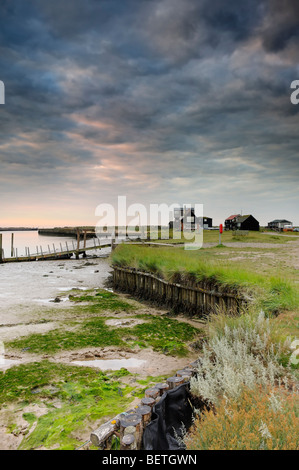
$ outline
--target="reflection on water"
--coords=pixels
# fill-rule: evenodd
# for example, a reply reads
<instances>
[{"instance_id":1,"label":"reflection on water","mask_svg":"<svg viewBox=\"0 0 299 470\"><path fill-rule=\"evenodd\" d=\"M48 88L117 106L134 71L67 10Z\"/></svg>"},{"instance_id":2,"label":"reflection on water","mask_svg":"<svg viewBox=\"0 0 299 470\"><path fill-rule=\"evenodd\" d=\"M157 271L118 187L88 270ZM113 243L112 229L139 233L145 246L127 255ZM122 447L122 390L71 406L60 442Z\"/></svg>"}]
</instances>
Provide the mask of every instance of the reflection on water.
<instances>
[{"instance_id":1,"label":"reflection on water","mask_svg":"<svg viewBox=\"0 0 299 470\"><path fill-rule=\"evenodd\" d=\"M4 257L8 258L11 257L11 243L12 233L14 233L14 250L15 248L14 256L23 256L27 254L28 250L30 254L45 253L70 249L71 250L75 248L77 243L75 237L65 237L51 236L39 235L37 231L17 231L13 232L7 231L2 232L2 246L4 250Z\"/></svg>"}]
</instances>

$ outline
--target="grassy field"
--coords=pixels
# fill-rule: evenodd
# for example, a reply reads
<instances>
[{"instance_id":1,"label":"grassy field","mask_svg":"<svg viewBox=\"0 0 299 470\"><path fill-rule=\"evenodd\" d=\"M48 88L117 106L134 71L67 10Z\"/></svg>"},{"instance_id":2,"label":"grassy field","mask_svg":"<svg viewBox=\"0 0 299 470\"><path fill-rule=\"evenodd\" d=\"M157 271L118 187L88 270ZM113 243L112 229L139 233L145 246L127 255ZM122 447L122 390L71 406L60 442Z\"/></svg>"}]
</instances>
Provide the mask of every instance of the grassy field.
<instances>
[{"instance_id":1,"label":"grassy field","mask_svg":"<svg viewBox=\"0 0 299 470\"><path fill-rule=\"evenodd\" d=\"M285 241L294 241L299 239L299 232L292 232L284 233L272 231L228 231L224 231L221 235L221 243L228 243L242 242L253 243L265 243L282 244L287 242ZM163 229L158 231L153 230L148 232L148 238L154 241L172 244L179 244L189 242L193 240L195 241L201 238L188 233L185 239L183 233L179 232L174 232L173 229ZM219 230L204 230L202 238L204 243L212 243L219 244Z\"/></svg>"}]
</instances>

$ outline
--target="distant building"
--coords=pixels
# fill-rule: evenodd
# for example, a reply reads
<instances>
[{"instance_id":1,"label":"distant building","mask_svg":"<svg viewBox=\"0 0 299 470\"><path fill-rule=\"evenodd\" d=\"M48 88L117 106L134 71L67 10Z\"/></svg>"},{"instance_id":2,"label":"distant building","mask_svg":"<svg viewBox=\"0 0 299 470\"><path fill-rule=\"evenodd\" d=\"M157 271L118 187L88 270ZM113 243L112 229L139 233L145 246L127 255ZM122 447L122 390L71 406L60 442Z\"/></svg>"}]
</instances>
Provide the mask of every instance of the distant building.
<instances>
[{"instance_id":1,"label":"distant building","mask_svg":"<svg viewBox=\"0 0 299 470\"><path fill-rule=\"evenodd\" d=\"M239 214L231 216L225 220L225 229L228 230L246 230L259 231L260 225L259 227L259 222L251 215L242 215Z\"/></svg>"},{"instance_id":2,"label":"distant building","mask_svg":"<svg viewBox=\"0 0 299 470\"><path fill-rule=\"evenodd\" d=\"M280 231L292 229L293 228L293 224L292 222L285 219L276 219L268 223L268 228L274 230Z\"/></svg>"},{"instance_id":3,"label":"distant building","mask_svg":"<svg viewBox=\"0 0 299 470\"><path fill-rule=\"evenodd\" d=\"M225 222L224 226L225 230L233 230L235 226L236 220L236 218L240 216L240 214L235 214L237 215L232 215L225 220Z\"/></svg>"},{"instance_id":4,"label":"distant building","mask_svg":"<svg viewBox=\"0 0 299 470\"><path fill-rule=\"evenodd\" d=\"M188 230L192 231L199 230L200 227L203 227L205 229L212 227L212 218L206 217L197 217L195 213L194 208L189 208L183 207L185 208L178 208L174 209L174 220L169 223L169 227L174 229L183 231L184 230Z\"/></svg>"},{"instance_id":5,"label":"distant building","mask_svg":"<svg viewBox=\"0 0 299 470\"><path fill-rule=\"evenodd\" d=\"M212 228L213 224L212 218L207 217L203 217L203 228L205 229Z\"/></svg>"}]
</instances>

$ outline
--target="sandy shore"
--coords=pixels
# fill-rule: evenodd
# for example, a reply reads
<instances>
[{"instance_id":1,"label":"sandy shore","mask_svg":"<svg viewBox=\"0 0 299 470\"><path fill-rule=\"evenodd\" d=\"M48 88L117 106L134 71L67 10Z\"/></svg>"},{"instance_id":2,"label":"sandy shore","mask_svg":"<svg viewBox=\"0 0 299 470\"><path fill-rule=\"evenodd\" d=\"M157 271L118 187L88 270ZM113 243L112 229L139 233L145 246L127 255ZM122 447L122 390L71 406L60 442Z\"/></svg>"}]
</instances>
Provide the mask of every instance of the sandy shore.
<instances>
[{"instance_id":1,"label":"sandy shore","mask_svg":"<svg viewBox=\"0 0 299 470\"><path fill-rule=\"evenodd\" d=\"M24 262L13 264L0 264L0 341L5 341L35 332L40 333L48 330L52 325L45 323L39 323L42 313L45 308L57 309L65 307L65 302L57 303L52 302L59 293L69 291L74 288L86 289L103 287L109 275L111 268L106 258L90 258L75 260L76 259L55 261Z\"/></svg>"}]
</instances>

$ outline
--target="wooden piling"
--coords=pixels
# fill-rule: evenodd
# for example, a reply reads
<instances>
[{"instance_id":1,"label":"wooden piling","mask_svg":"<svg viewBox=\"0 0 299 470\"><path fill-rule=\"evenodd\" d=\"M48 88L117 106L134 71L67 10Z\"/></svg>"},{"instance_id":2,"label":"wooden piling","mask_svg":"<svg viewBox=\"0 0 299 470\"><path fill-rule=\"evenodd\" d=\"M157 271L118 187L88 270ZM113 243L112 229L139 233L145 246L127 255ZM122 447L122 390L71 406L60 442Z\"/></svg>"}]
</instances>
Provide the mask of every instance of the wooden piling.
<instances>
[{"instance_id":1,"label":"wooden piling","mask_svg":"<svg viewBox=\"0 0 299 470\"><path fill-rule=\"evenodd\" d=\"M3 257L2 244L2 234L0 234L0 263L4 262L3 261Z\"/></svg>"},{"instance_id":2,"label":"wooden piling","mask_svg":"<svg viewBox=\"0 0 299 470\"><path fill-rule=\"evenodd\" d=\"M156 399L160 394L160 390L154 387L150 388L145 391L145 397Z\"/></svg>"},{"instance_id":3,"label":"wooden piling","mask_svg":"<svg viewBox=\"0 0 299 470\"><path fill-rule=\"evenodd\" d=\"M140 405L136 410L137 414L141 416L143 428L150 422L151 418L152 409L150 406L144 405Z\"/></svg>"},{"instance_id":4,"label":"wooden piling","mask_svg":"<svg viewBox=\"0 0 299 470\"><path fill-rule=\"evenodd\" d=\"M155 404L155 399L150 397L145 397L141 400L141 404L143 405L150 406L152 409Z\"/></svg>"},{"instance_id":5,"label":"wooden piling","mask_svg":"<svg viewBox=\"0 0 299 470\"><path fill-rule=\"evenodd\" d=\"M77 228L77 251L79 251L80 247L80 229Z\"/></svg>"},{"instance_id":6,"label":"wooden piling","mask_svg":"<svg viewBox=\"0 0 299 470\"><path fill-rule=\"evenodd\" d=\"M136 443L135 438L133 434L125 434L121 440L120 445L120 450L135 450L135 445Z\"/></svg>"},{"instance_id":7,"label":"wooden piling","mask_svg":"<svg viewBox=\"0 0 299 470\"><path fill-rule=\"evenodd\" d=\"M174 388L179 385L180 385L184 383L184 378L182 377L171 377L166 380L168 381L166 381L169 386L169 388L170 390Z\"/></svg>"},{"instance_id":8,"label":"wooden piling","mask_svg":"<svg viewBox=\"0 0 299 470\"><path fill-rule=\"evenodd\" d=\"M155 385L155 388L159 389L159 393L161 397L167 390L168 392L169 386L166 382L163 383L159 383Z\"/></svg>"},{"instance_id":9,"label":"wooden piling","mask_svg":"<svg viewBox=\"0 0 299 470\"><path fill-rule=\"evenodd\" d=\"M135 434L136 444L136 448L139 449L141 444L142 432L142 418L139 414L135 413L125 413L121 415L120 416L120 437L121 441L122 441L125 435L125 429L130 426L131 427L132 426L136 428Z\"/></svg>"},{"instance_id":10,"label":"wooden piling","mask_svg":"<svg viewBox=\"0 0 299 470\"><path fill-rule=\"evenodd\" d=\"M14 255L14 233L12 233L11 236L11 257L15 256Z\"/></svg>"}]
</instances>

